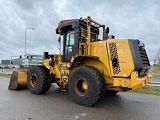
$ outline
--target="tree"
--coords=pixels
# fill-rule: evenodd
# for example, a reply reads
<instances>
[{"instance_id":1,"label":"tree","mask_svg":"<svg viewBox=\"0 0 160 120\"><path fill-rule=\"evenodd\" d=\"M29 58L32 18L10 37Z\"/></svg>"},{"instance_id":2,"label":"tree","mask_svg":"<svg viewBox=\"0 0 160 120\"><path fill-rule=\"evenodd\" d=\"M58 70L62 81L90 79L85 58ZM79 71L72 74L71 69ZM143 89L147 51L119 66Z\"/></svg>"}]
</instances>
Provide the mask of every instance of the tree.
<instances>
[{"instance_id":1,"label":"tree","mask_svg":"<svg viewBox=\"0 0 160 120\"><path fill-rule=\"evenodd\" d=\"M154 60L154 64L160 66L160 47L157 53L156 58Z\"/></svg>"}]
</instances>

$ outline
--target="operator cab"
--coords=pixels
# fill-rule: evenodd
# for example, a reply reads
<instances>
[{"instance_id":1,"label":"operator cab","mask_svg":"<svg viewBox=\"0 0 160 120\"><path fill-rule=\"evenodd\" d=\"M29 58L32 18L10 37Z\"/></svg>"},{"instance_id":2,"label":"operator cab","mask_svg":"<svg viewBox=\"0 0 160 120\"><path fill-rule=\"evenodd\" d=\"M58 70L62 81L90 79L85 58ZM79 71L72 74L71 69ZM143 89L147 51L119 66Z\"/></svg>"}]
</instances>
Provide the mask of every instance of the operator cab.
<instances>
[{"instance_id":1,"label":"operator cab","mask_svg":"<svg viewBox=\"0 0 160 120\"><path fill-rule=\"evenodd\" d=\"M79 43L85 42L83 43L85 43L87 39L87 23L82 19L71 19L69 20L64 20L60 21L56 30L56 33L59 34L61 35L59 36L63 36L63 53L62 58L63 62L70 62L72 57L72 56L79 55ZM99 31L99 27L96 27L91 25L91 40L89 41L93 41L98 39ZM82 55L85 55L85 53L83 49ZM60 40L59 42L61 42Z\"/></svg>"}]
</instances>

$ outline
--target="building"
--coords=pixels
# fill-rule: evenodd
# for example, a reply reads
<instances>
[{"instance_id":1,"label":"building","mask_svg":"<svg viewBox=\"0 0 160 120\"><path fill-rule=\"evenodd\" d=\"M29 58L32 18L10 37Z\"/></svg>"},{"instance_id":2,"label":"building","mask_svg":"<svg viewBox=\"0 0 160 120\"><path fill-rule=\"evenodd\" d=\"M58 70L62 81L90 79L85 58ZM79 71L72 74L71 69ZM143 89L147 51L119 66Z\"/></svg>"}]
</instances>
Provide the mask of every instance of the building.
<instances>
[{"instance_id":1,"label":"building","mask_svg":"<svg viewBox=\"0 0 160 120\"><path fill-rule=\"evenodd\" d=\"M9 67L9 66L11 62L10 60L1 60L1 66L2 68Z\"/></svg>"},{"instance_id":2,"label":"building","mask_svg":"<svg viewBox=\"0 0 160 120\"><path fill-rule=\"evenodd\" d=\"M12 59L12 65L16 65L21 66L22 64L22 59L18 58L19 59Z\"/></svg>"},{"instance_id":3,"label":"building","mask_svg":"<svg viewBox=\"0 0 160 120\"><path fill-rule=\"evenodd\" d=\"M8 67L9 68L17 67L24 66L25 67L34 66L42 63L42 55L35 55L27 54L22 58L18 58L10 60L1 60L2 68Z\"/></svg>"},{"instance_id":4,"label":"building","mask_svg":"<svg viewBox=\"0 0 160 120\"><path fill-rule=\"evenodd\" d=\"M7 68L5 67L11 68L15 66L21 66L22 64L22 59L18 58L17 59L7 60L1 60L1 67L3 68Z\"/></svg>"}]
</instances>

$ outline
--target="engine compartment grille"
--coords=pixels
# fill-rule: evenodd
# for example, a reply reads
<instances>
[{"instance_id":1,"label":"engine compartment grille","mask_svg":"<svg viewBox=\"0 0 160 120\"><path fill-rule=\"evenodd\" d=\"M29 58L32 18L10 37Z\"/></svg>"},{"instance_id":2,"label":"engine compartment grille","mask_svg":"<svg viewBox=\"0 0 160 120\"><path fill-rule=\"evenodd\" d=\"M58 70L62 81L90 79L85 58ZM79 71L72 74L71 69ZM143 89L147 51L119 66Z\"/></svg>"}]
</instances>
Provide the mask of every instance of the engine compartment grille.
<instances>
[{"instance_id":1,"label":"engine compartment grille","mask_svg":"<svg viewBox=\"0 0 160 120\"><path fill-rule=\"evenodd\" d=\"M139 50L142 62L143 66L143 67L147 67L150 66L149 60L145 49L143 47L139 47Z\"/></svg>"}]
</instances>

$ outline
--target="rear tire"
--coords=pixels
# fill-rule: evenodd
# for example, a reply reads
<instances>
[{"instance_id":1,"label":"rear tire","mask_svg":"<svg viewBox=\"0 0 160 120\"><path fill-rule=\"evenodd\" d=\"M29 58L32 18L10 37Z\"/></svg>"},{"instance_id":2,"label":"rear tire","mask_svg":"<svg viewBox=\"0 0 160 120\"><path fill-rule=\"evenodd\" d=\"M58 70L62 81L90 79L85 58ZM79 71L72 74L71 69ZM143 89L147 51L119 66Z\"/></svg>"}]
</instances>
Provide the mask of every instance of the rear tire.
<instances>
[{"instance_id":1,"label":"rear tire","mask_svg":"<svg viewBox=\"0 0 160 120\"><path fill-rule=\"evenodd\" d=\"M82 66L75 69L72 73L69 78L68 89L69 89L69 93L72 99L77 103L85 106L89 106L93 105L101 99L105 94L106 88L105 84L105 80L103 76L100 71L99 71L95 68L86 66Z\"/></svg>"},{"instance_id":2,"label":"rear tire","mask_svg":"<svg viewBox=\"0 0 160 120\"><path fill-rule=\"evenodd\" d=\"M30 68L29 68L27 80L27 84L29 89L31 92L31 93L36 94L42 94L48 91L50 87L51 83L48 83L49 75L49 71L46 67L40 66L35 66Z\"/></svg>"}]
</instances>

